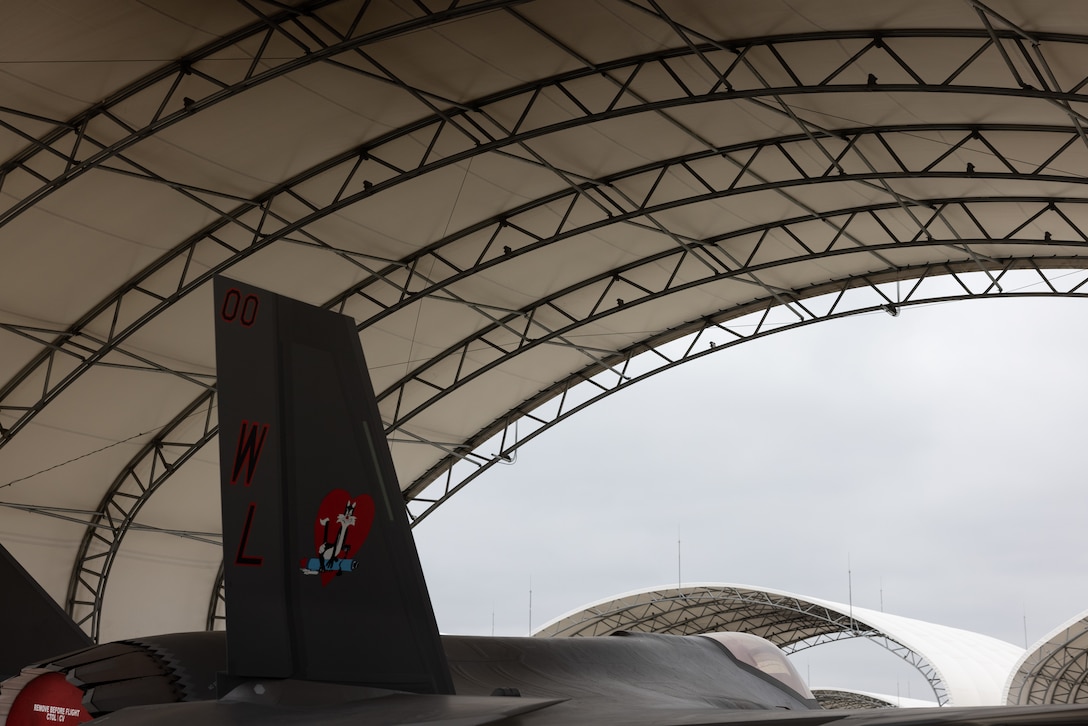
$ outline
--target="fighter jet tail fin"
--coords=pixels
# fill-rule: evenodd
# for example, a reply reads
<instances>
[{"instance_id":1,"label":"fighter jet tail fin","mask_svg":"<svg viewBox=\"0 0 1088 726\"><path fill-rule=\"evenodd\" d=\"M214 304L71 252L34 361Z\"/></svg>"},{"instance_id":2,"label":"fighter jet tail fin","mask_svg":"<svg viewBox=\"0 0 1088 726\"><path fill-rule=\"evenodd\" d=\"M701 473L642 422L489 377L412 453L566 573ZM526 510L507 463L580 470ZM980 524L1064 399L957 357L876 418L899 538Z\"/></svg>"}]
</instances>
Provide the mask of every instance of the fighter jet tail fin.
<instances>
[{"instance_id":1,"label":"fighter jet tail fin","mask_svg":"<svg viewBox=\"0 0 1088 726\"><path fill-rule=\"evenodd\" d=\"M215 279L215 306L229 679L287 678L355 684L423 693L453 693L451 679L355 325L350 318L224 278Z\"/></svg>"},{"instance_id":2,"label":"fighter jet tail fin","mask_svg":"<svg viewBox=\"0 0 1088 726\"><path fill-rule=\"evenodd\" d=\"M29 663L37 663L52 655L85 647L91 644L91 640L72 619L15 559L4 546L0 546L0 623L4 623L3 645L0 649L0 680L19 673L21 668Z\"/></svg>"}]
</instances>

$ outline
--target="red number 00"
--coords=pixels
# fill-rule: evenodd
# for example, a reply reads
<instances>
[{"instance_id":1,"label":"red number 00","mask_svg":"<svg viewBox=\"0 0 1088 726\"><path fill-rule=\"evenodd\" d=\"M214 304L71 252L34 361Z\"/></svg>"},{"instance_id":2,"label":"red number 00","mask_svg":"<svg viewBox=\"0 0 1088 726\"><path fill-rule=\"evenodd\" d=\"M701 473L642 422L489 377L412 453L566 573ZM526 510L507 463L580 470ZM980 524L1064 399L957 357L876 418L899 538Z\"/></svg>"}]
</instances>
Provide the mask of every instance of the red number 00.
<instances>
[{"instance_id":1,"label":"red number 00","mask_svg":"<svg viewBox=\"0 0 1088 726\"><path fill-rule=\"evenodd\" d=\"M233 322L237 319L245 328L253 325L257 317L259 306L259 298L251 293L243 298L239 290L231 288L225 295L221 309L221 317L228 322Z\"/></svg>"}]
</instances>

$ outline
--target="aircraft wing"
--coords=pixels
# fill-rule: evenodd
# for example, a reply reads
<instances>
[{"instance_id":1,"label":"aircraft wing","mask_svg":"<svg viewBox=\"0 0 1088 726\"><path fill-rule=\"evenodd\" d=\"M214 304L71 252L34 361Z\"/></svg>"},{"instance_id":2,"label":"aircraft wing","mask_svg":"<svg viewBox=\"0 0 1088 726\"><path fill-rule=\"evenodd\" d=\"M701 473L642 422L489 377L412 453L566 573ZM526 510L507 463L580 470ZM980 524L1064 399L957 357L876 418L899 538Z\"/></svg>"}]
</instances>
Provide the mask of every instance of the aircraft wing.
<instances>
[{"instance_id":1,"label":"aircraft wing","mask_svg":"<svg viewBox=\"0 0 1088 726\"><path fill-rule=\"evenodd\" d=\"M91 640L5 548L0 543L0 625L4 623L3 642L0 646L0 680L18 674L22 666L58 653L85 647L91 644Z\"/></svg>"}]
</instances>

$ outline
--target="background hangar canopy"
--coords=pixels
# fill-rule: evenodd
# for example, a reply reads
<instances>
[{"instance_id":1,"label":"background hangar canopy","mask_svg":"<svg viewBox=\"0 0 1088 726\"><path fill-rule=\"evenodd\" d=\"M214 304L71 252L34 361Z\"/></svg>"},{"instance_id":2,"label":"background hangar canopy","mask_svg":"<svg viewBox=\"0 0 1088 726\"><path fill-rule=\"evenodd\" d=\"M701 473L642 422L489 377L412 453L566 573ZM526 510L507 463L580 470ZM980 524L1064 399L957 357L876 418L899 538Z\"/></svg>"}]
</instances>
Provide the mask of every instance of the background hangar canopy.
<instances>
[{"instance_id":1,"label":"background hangar canopy","mask_svg":"<svg viewBox=\"0 0 1088 726\"><path fill-rule=\"evenodd\" d=\"M150 631L198 629L215 614L219 524L210 278L220 272L356 318L410 512L417 519L541 431L595 400L682 361L780 330L859 312L945 299L1027 295L1080 295L1085 280L1085 85L1088 81L1088 26L1073 2L674 0L537 1L327 0L293 3L56 1L10 9L0 37L0 457L4 543L94 637L107 640Z\"/></svg>"}]
</instances>

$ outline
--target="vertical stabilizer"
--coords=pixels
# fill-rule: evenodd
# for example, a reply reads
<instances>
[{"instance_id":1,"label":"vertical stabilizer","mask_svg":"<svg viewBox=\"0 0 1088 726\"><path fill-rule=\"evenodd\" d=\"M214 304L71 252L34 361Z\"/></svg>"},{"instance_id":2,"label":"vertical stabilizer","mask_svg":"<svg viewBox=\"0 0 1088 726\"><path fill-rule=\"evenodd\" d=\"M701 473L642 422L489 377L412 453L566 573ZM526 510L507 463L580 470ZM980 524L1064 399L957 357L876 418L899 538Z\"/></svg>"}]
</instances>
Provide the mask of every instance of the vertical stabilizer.
<instances>
[{"instance_id":1,"label":"vertical stabilizer","mask_svg":"<svg viewBox=\"0 0 1088 726\"><path fill-rule=\"evenodd\" d=\"M0 544L0 622L3 626L3 634L0 646L0 680L19 673L22 667L41 662L50 657L91 645L90 639L4 547Z\"/></svg>"},{"instance_id":2,"label":"vertical stabilizer","mask_svg":"<svg viewBox=\"0 0 1088 726\"><path fill-rule=\"evenodd\" d=\"M221 467L229 677L292 678L349 683L427 693L453 693L449 673L356 329L350 318L224 278L215 281Z\"/></svg>"}]
</instances>

